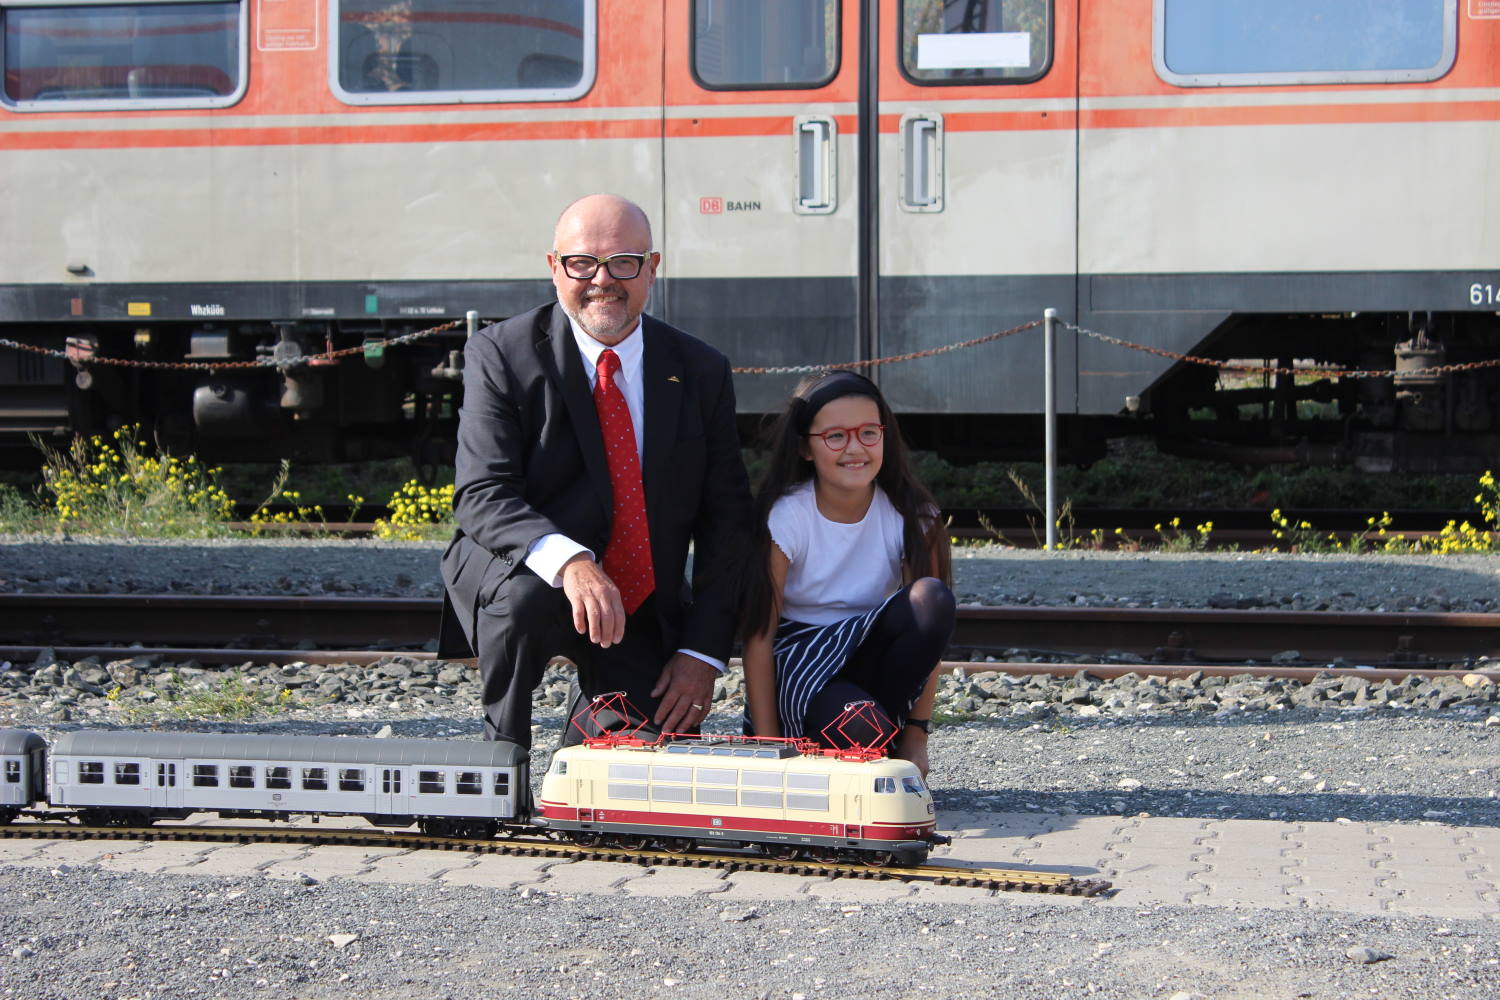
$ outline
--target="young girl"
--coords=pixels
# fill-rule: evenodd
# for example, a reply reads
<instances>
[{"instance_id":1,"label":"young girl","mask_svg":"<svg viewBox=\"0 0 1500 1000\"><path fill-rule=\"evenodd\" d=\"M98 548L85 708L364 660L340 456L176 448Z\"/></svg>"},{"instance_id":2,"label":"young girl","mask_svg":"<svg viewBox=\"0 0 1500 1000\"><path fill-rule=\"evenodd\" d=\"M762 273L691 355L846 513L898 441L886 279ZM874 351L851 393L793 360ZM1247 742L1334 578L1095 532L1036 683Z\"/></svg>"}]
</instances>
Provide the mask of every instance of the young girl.
<instances>
[{"instance_id":1,"label":"young girl","mask_svg":"<svg viewBox=\"0 0 1500 1000\"><path fill-rule=\"evenodd\" d=\"M935 668L954 628L955 604L950 587L950 552L946 532L932 497L912 474L895 418L877 387L868 378L838 369L803 379L773 428L772 456L758 494L758 518L745 597L743 658L747 690L746 732L759 736L807 737L831 746L870 742L899 729L893 752L928 772L927 741L937 681ZM877 728L825 735L823 730L851 702L874 701Z\"/></svg>"}]
</instances>

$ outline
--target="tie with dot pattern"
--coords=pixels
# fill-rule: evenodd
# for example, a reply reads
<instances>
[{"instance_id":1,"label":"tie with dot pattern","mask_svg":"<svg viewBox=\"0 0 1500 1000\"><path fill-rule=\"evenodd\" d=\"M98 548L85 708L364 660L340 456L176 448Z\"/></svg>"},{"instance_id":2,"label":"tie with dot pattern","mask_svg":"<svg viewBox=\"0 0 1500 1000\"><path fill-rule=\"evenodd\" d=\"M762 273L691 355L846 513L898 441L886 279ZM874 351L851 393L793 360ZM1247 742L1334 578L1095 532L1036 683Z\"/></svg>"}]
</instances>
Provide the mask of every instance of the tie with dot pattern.
<instances>
[{"instance_id":1,"label":"tie with dot pattern","mask_svg":"<svg viewBox=\"0 0 1500 1000\"><path fill-rule=\"evenodd\" d=\"M620 366L619 357L611 350L604 350L598 359L594 398L604 441L613 497L613 515L610 534L603 562L604 571L619 588L626 614L633 613L654 590L654 574L639 458L631 416L625 398L613 379Z\"/></svg>"}]
</instances>

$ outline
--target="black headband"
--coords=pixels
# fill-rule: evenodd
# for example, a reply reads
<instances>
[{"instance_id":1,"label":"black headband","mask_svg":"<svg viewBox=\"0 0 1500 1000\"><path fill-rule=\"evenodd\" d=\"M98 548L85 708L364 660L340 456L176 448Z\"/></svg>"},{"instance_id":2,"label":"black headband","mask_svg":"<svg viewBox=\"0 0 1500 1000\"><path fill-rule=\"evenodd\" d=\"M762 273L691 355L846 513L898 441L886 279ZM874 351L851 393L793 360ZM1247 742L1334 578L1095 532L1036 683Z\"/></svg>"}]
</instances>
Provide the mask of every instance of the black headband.
<instances>
[{"instance_id":1,"label":"black headband","mask_svg":"<svg viewBox=\"0 0 1500 1000\"><path fill-rule=\"evenodd\" d=\"M862 395L880 401L879 389L866 377L847 370L834 370L823 376L809 388L804 396L797 398L796 425L799 433L804 434L808 431L816 414L830 401L850 395Z\"/></svg>"}]
</instances>

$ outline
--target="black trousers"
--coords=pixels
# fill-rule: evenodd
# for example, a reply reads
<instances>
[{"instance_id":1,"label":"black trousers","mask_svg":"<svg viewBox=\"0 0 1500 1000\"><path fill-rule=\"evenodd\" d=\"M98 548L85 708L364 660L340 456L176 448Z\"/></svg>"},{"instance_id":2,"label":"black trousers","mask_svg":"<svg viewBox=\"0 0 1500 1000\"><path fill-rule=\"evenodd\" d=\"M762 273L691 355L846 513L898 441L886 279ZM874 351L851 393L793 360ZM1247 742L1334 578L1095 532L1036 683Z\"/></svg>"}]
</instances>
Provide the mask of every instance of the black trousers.
<instances>
[{"instance_id":1,"label":"black trousers","mask_svg":"<svg viewBox=\"0 0 1500 1000\"><path fill-rule=\"evenodd\" d=\"M484 736L487 740L508 740L526 748L531 746L532 698L552 657L564 656L576 665L578 678L568 716L596 735L599 727L587 726L586 710L594 696L621 691L642 717L601 727L609 730L647 721L646 735L656 733L649 721L659 706L659 699L650 696L672 651L665 648L653 594L627 620L623 641L604 650L574 630L570 605L562 589L552 587L527 569L521 569L502 585L493 601L478 612L475 638L483 682ZM570 722L565 728L562 746L581 742L584 735Z\"/></svg>"}]
</instances>

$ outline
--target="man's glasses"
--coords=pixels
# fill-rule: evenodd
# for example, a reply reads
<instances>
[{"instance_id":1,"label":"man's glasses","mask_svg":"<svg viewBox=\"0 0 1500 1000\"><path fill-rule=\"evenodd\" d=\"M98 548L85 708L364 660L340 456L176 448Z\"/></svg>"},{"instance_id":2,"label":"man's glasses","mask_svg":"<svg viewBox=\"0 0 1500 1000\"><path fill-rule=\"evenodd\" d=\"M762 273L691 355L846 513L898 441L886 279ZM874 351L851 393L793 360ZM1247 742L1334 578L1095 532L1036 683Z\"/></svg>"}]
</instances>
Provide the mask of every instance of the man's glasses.
<instances>
[{"instance_id":1,"label":"man's glasses","mask_svg":"<svg viewBox=\"0 0 1500 1000\"><path fill-rule=\"evenodd\" d=\"M831 428L821 432L810 433L806 436L821 438L824 444L833 451L840 452L846 449L852 439L857 439L862 446L869 448L878 445L882 440L885 426L877 423L866 423L857 427Z\"/></svg>"},{"instance_id":2,"label":"man's glasses","mask_svg":"<svg viewBox=\"0 0 1500 1000\"><path fill-rule=\"evenodd\" d=\"M635 278L640 274L648 255L643 253L618 253L602 258L586 254L556 255L564 271L569 277L579 280L588 280L594 278L600 266L605 266L610 276L617 280L627 280Z\"/></svg>"}]
</instances>

